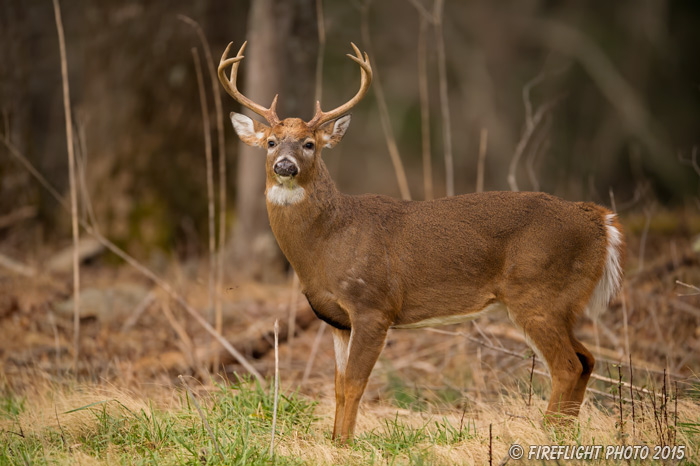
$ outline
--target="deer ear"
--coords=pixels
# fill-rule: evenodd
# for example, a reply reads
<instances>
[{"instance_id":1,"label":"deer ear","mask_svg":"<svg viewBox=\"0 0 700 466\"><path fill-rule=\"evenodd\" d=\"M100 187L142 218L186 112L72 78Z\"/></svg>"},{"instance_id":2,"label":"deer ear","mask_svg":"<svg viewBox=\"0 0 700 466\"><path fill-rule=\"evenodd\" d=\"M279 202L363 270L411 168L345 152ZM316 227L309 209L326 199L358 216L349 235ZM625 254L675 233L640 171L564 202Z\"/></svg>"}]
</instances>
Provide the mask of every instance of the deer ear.
<instances>
[{"instance_id":1,"label":"deer ear","mask_svg":"<svg viewBox=\"0 0 700 466\"><path fill-rule=\"evenodd\" d=\"M331 148L335 146L343 137L351 121L351 115L349 114L320 126L321 136L324 147Z\"/></svg>"},{"instance_id":2,"label":"deer ear","mask_svg":"<svg viewBox=\"0 0 700 466\"><path fill-rule=\"evenodd\" d=\"M270 128L262 123L252 119L245 115L238 113L232 112L230 116L233 126L240 139L245 143L251 146L264 147L267 136L267 132Z\"/></svg>"}]
</instances>

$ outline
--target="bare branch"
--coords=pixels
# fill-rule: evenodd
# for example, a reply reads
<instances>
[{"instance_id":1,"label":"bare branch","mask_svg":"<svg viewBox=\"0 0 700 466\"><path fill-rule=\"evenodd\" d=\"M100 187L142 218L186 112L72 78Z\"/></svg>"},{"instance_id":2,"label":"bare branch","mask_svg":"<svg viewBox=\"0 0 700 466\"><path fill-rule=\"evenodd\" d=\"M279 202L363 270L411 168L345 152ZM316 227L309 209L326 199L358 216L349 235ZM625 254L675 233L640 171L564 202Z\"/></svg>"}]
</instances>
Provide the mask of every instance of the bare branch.
<instances>
[{"instance_id":1,"label":"bare branch","mask_svg":"<svg viewBox=\"0 0 700 466\"><path fill-rule=\"evenodd\" d=\"M59 1L53 0L54 11L58 35L61 66L64 112L66 128L70 194L70 205L73 245L74 249L73 262L73 293L74 297L73 344L74 349L73 362L73 367L76 371L79 352L80 316L80 274L78 254L77 255L79 238L77 194L76 170L71 112L70 107L70 94L68 76L66 51L64 33L61 16Z\"/></svg>"},{"instance_id":2,"label":"bare branch","mask_svg":"<svg viewBox=\"0 0 700 466\"><path fill-rule=\"evenodd\" d=\"M433 190L431 156L430 117L429 94L427 68L427 33L428 21L422 16L420 22L418 45L418 70L419 92L421 116L421 131L422 153L423 169L424 191L424 198L427 200L433 199L434 195Z\"/></svg>"},{"instance_id":3,"label":"bare branch","mask_svg":"<svg viewBox=\"0 0 700 466\"><path fill-rule=\"evenodd\" d=\"M216 238L214 196L213 167L212 155L211 132L209 113L203 79L199 54L196 48L191 48L197 80L202 116L205 153L207 184L208 216L209 273L208 288L208 308L210 321L215 321L214 310L214 300L216 256Z\"/></svg>"},{"instance_id":4,"label":"bare branch","mask_svg":"<svg viewBox=\"0 0 700 466\"><path fill-rule=\"evenodd\" d=\"M435 28L437 51L439 86L441 105L443 137L444 152L446 179L446 195L449 197L455 195L454 182L454 166L452 148L451 125L447 79L445 48L443 33L443 23L442 19L443 15L444 0L435 0L434 8Z\"/></svg>"},{"instance_id":5,"label":"bare branch","mask_svg":"<svg viewBox=\"0 0 700 466\"><path fill-rule=\"evenodd\" d=\"M476 193L483 192L484 184L485 160L487 150L488 136L488 131L486 128L482 128L480 134L480 139L479 152L477 164L477 170Z\"/></svg>"},{"instance_id":6,"label":"bare branch","mask_svg":"<svg viewBox=\"0 0 700 466\"><path fill-rule=\"evenodd\" d=\"M517 145L509 167L508 180L509 185L512 191L519 191L516 179L516 170L519 162L523 154L534 134L550 111L557 105L560 99L555 99L539 107L532 120L531 124L527 125L526 126L522 136Z\"/></svg>"},{"instance_id":7,"label":"bare branch","mask_svg":"<svg viewBox=\"0 0 700 466\"><path fill-rule=\"evenodd\" d=\"M374 83L374 88L380 115L380 119L384 133L387 146L397 179L402 198L409 201L411 197L409 186L392 127L388 109L383 89L379 75L376 62L373 67ZM358 6L361 12L361 32L365 48L371 56L376 57L373 51L369 26L368 12L370 2Z\"/></svg>"},{"instance_id":8,"label":"bare branch","mask_svg":"<svg viewBox=\"0 0 700 466\"><path fill-rule=\"evenodd\" d=\"M217 71L206 36L198 23L189 17L182 15L178 15L179 19L192 26L195 30L203 48L210 77L211 86L214 98L216 121L219 179L219 225L218 252L216 274L216 292L214 305L215 309L215 329L221 334L223 325L221 294L217 291L222 289L224 274L224 252L227 224L226 220L227 212L226 180L227 180L226 164L224 118L222 107L220 89L217 76ZM213 366L219 366L216 357Z\"/></svg>"}]
</instances>

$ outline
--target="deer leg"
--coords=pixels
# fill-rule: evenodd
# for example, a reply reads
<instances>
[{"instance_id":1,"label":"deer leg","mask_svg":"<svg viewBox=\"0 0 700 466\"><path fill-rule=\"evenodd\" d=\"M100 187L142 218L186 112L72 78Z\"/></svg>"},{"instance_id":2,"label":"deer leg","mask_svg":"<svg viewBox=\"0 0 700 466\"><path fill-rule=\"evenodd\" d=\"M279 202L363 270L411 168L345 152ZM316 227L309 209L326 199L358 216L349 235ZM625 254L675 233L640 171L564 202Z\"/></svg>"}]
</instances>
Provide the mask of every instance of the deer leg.
<instances>
[{"instance_id":1,"label":"deer leg","mask_svg":"<svg viewBox=\"0 0 700 466\"><path fill-rule=\"evenodd\" d=\"M572 416L577 415L579 402L572 399L575 389L582 378L583 366L575 350L571 336L569 325L564 317L559 318L550 314L548 317L530 316L524 319L515 318L514 322L522 328L531 345L545 360L549 368L552 384L552 392L545 416L547 420L560 423L568 421L561 415Z\"/></svg>"},{"instance_id":2,"label":"deer leg","mask_svg":"<svg viewBox=\"0 0 700 466\"><path fill-rule=\"evenodd\" d=\"M582 372L580 377L575 386L571 395L571 401L574 405L572 408L572 415L577 416L586 391L588 381L595 365L595 359L589 350L579 341L575 337L570 336L576 354L582 366Z\"/></svg>"},{"instance_id":3,"label":"deer leg","mask_svg":"<svg viewBox=\"0 0 700 466\"><path fill-rule=\"evenodd\" d=\"M337 439L341 430L345 405L345 375L348 357L348 345L350 337L350 331L337 329L333 328L333 334L334 346L336 362L335 367L335 392L336 404L334 425L332 439Z\"/></svg>"},{"instance_id":4,"label":"deer leg","mask_svg":"<svg viewBox=\"0 0 700 466\"><path fill-rule=\"evenodd\" d=\"M340 442L345 443L352 439L354 431L360 401L365 390L371 372L385 344L388 328L388 324L373 321L357 323L353 322L353 326L348 349L348 358L344 381L344 394L345 402L342 423L342 428L340 432Z\"/></svg>"}]
</instances>

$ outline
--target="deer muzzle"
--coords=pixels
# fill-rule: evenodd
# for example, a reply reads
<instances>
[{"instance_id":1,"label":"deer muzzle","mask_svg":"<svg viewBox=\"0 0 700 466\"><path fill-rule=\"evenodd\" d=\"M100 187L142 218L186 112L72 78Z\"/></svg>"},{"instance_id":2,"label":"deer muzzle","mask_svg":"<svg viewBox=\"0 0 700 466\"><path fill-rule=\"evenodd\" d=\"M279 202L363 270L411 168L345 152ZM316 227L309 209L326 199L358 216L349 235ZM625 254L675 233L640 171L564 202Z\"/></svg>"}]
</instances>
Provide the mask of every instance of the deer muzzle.
<instances>
[{"instance_id":1,"label":"deer muzzle","mask_svg":"<svg viewBox=\"0 0 700 466\"><path fill-rule=\"evenodd\" d=\"M276 162L273 168L275 174L281 177L293 177L297 175L299 170L296 164L292 161L286 158Z\"/></svg>"}]
</instances>

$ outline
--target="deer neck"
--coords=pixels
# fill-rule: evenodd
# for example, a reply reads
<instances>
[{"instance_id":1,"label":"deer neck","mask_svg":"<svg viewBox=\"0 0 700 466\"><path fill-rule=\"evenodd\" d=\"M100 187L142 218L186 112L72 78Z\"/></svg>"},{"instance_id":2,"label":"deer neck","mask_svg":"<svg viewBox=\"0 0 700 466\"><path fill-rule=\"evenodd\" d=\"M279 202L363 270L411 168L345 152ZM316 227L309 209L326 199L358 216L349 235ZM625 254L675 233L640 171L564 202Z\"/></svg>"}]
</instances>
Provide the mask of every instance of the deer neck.
<instances>
[{"instance_id":1,"label":"deer neck","mask_svg":"<svg viewBox=\"0 0 700 466\"><path fill-rule=\"evenodd\" d=\"M301 275L303 270L309 267L313 267L319 248L323 248L324 243L323 239L327 236L329 231L334 231L334 224L344 222L345 212L342 206L345 196L338 191L323 161L319 159L315 175L312 180L300 187L304 189L303 199L295 203L285 204L273 202L268 194L267 199L267 207L271 228L281 249L296 271ZM268 181L267 194L277 183Z\"/></svg>"}]
</instances>

